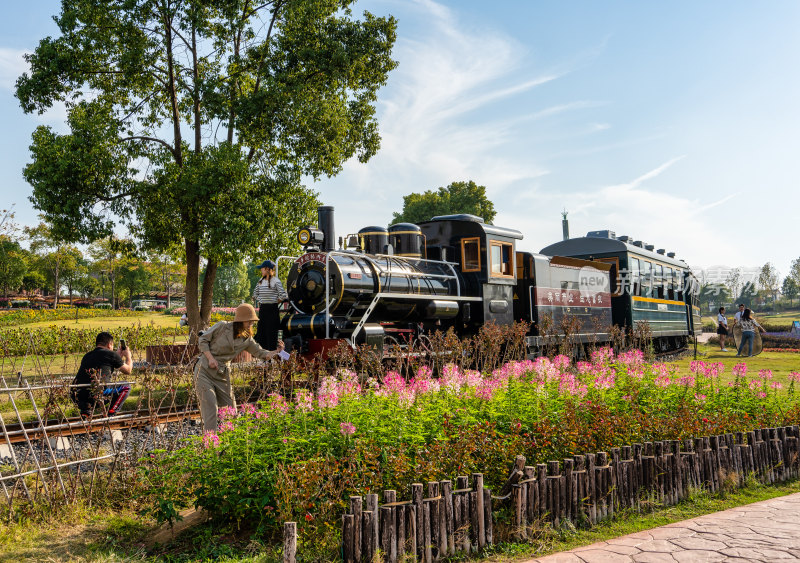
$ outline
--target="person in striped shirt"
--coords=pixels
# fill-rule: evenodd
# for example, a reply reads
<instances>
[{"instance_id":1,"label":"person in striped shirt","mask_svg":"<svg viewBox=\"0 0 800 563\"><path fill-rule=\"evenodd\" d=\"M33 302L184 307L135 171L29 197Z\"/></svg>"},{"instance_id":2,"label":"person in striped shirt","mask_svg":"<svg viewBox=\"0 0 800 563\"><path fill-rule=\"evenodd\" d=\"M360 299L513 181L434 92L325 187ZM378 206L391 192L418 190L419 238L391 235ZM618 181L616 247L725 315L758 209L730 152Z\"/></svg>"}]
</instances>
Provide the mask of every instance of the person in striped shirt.
<instances>
[{"instance_id":1,"label":"person in striped shirt","mask_svg":"<svg viewBox=\"0 0 800 563\"><path fill-rule=\"evenodd\" d=\"M261 280L256 284L253 294L254 303L259 310L258 317L259 317L255 339L263 349L274 350L277 346L280 323L278 308L279 304L288 300L288 295L279 279L275 274L275 263L270 260L265 260L259 267L262 274Z\"/></svg>"}]
</instances>

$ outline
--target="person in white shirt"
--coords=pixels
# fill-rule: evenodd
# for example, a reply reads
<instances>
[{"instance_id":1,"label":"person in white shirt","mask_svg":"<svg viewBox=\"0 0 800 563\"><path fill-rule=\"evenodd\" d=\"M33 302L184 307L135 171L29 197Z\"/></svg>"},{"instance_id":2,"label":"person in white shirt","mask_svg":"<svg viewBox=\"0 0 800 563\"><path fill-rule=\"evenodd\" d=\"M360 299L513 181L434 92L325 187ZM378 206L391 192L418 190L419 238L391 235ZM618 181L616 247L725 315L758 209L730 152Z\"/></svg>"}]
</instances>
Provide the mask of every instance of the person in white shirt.
<instances>
[{"instance_id":1,"label":"person in white shirt","mask_svg":"<svg viewBox=\"0 0 800 563\"><path fill-rule=\"evenodd\" d=\"M762 332L766 331L756 320L751 317L752 313L750 309L746 309L742 315L740 321L742 332L742 336L740 344L737 351L737 356L741 356L744 349L745 343L748 343L748 357L752 357L756 329Z\"/></svg>"},{"instance_id":2,"label":"person in white shirt","mask_svg":"<svg viewBox=\"0 0 800 563\"><path fill-rule=\"evenodd\" d=\"M745 306L742 302L738 306L738 311L735 313L734 318L734 327L738 324L745 310Z\"/></svg>"},{"instance_id":3,"label":"person in white shirt","mask_svg":"<svg viewBox=\"0 0 800 563\"><path fill-rule=\"evenodd\" d=\"M281 282L275 274L276 264L270 260L265 260L259 267L262 274L261 280L256 284L253 294L253 299L258 311L259 318L255 338L256 342L263 348L271 350L276 348L278 340L278 332L280 328L279 304L288 300L288 295Z\"/></svg>"},{"instance_id":4,"label":"person in white shirt","mask_svg":"<svg viewBox=\"0 0 800 563\"><path fill-rule=\"evenodd\" d=\"M725 307L720 307L717 320L718 322L717 333L719 337L721 351L725 352L727 350L725 347L725 343L728 333L728 324L727 319L725 315Z\"/></svg>"}]
</instances>

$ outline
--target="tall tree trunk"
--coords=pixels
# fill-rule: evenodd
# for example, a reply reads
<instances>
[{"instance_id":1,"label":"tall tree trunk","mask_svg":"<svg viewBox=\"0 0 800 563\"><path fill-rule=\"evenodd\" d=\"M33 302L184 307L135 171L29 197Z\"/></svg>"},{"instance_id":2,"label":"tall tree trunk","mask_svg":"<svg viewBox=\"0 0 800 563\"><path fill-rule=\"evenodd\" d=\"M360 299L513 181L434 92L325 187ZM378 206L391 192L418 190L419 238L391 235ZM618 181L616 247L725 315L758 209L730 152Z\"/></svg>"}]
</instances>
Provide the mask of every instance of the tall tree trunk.
<instances>
[{"instance_id":1,"label":"tall tree trunk","mask_svg":"<svg viewBox=\"0 0 800 563\"><path fill-rule=\"evenodd\" d=\"M205 323L209 322L213 301L213 287L216 276L218 264L216 261L209 259L206 266L205 275L202 288L202 294L200 311L201 317Z\"/></svg>"},{"instance_id":2,"label":"tall tree trunk","mask_svg":"<svg viewBox=\"0 0 800 563\"><path fill-rule=\"evenodd\" d=\"M186 240L185 245L186 263L185 300L188 320L188 324L190 328L190 344L196 343L199 331L205 327L200 314L198 286L199 288L199 245L197 241L190 240Z\"/></svg>"},{"instance_id":3,"label":"tall tree trunk","mask_svg":"<svg viewBox=\"0 0 800 563\"><path fill-rule=\"evenodd\" d=\"M54 273L54 296L53 309L57 308L60 291L60 280L59 276L60 272L58 262L56 262Z\"/></svg>"}]
</instances>

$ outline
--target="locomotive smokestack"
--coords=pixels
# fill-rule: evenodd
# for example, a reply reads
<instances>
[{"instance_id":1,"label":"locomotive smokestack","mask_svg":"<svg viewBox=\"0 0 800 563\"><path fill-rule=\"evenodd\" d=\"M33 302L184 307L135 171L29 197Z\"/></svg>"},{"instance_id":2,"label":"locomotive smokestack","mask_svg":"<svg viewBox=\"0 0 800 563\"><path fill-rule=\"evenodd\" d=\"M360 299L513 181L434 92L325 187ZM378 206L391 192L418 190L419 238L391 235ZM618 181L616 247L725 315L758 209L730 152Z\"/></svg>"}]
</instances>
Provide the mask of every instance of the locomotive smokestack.
<instances>
[{"instance_id":1,"label":"locomotive smokestack","mask_svg":"<svg viewBox=\"0 0 800 563\"><path fill-rule=\"evenodd\" d=\"M323 251L331 251L335 250L334 212L334 206L320 206L318 209L318 228L324 233Z\"/></svg>"},{"instance_id":2,"label":"locomotive smokestack","mask_svg":"<svg viewBox=\"0 0 800 563\"><path fill-rule=\"evenodd\" d=\"M563 240L569 240L569 225L567 217L568 213L565 209L562 213L562 224Z\"/></svg>"}]
</instances>

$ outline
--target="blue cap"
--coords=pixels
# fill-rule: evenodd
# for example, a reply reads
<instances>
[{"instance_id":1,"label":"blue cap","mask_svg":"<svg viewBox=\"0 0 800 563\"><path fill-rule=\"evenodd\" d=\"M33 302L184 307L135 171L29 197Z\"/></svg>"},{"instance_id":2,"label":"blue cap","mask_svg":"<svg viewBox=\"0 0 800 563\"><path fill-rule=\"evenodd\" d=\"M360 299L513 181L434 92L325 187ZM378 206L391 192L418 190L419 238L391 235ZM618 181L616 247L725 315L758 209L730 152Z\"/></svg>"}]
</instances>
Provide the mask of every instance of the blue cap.
<instances>
[{"instance_id":1,"label":"blue cap","mask_svg":"<svg viewBox=\"0 0 800 563\"><path fill-rule=\"evenodd\" d=\"M260 268L266 268L275 269L276 267L275 263L268 259L263 262L263 263L256 267Z\"/></svg>"}]
</instances>

